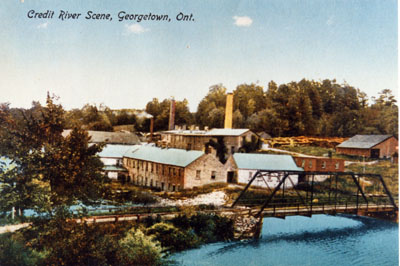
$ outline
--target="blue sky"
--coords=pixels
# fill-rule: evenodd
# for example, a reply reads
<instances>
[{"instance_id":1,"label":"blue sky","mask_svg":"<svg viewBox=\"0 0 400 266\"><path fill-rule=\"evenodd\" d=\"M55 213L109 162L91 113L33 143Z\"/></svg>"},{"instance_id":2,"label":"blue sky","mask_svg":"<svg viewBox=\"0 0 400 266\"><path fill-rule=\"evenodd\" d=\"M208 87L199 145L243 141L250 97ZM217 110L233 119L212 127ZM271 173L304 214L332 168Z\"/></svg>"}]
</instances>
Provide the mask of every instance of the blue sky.
<instances>
[{"instance_id":1,"label":"blue sky","mask_svg":"<svg viewBox=\"0 0 400 266\"><path fill-rule=\"evenodd\" d=\"M0 80L1 102L7 102L16 107L29 107L33 100L44 102L47 91L56 94L65 108L80 108L86 103L107 105L112 108L144 108L147 102L156 97L161 100L173 96L179 100L188 99L191 111L195 111L199 102L207 93L211 85L221 83L233 92L237 85L245 83L257 83L266 88L269 81L273 80L278 84L301 80L303 78L318 80L335 79L340 83L346 82L374 97L383 89L391 89L398 97L398 57L397 2L393 0L381 1L292 0L284 1L234 1L226 0L192 1L79 1L3 0L0 9ZM118 14L121 10L129 14L168 14L171 22L147 21L118 21ZM110 13L113 21L96 21L84 19L88 10L98 13ZM26 14L31 10L38 12L55 11L53 19L29 19ZM60 10L82 14L79 19L62 21L58 18ZM180 12L193 15L194 21L176 21L176 17Z\"/></svg>"}]
</instances>

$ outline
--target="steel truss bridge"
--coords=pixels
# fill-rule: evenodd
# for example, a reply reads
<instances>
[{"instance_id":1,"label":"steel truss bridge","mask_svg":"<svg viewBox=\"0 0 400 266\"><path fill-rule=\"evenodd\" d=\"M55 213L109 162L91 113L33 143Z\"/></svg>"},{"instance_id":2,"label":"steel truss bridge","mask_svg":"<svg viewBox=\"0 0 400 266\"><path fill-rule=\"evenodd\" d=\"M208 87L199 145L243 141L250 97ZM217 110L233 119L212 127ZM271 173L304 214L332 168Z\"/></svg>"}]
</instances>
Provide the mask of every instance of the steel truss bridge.
<instances>
[{"instance_id":1,"label":"steel truss bridge","mask_svg":"<svg viewBox=\"0 0 400 266\"><path fill-rule=\"evenodd\" d=\"M372 174L348 172L309 172L287 171L273 171L259 170L253 176L232 204L232 208L239 205L251 207L249 214L259 218L266 217L274 217L283 218L287 216L298 215L310 216L314 214L327 214L334 215L338 213L344 213L376 217L398 221L398 209L395 198L393 197L381 175L377 174ZM264 184L263 188L256 188L250 186L256 180ZM272 188L269 184L273 178L277 185Z\"/></svg>"}]
</instances>

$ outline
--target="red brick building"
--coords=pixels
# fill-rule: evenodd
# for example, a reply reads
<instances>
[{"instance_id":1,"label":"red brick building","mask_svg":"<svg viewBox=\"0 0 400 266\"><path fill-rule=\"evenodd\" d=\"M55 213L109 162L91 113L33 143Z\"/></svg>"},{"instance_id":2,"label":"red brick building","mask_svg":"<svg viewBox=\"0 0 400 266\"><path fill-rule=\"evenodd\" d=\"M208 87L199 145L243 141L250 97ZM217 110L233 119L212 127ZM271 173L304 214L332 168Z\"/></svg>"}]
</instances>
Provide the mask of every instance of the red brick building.
<instances>
[{"instance_id":1,"label":"red brick building","mask_svg":"<svg viewBox=\"0 0 400 266\"><path fill-rule=\"evenodd\" d=\"M344 172L345 165L344 164L344 160L342 159L331 158L319 157L294 157L297 166L302 168L307 172Z\"/></svg>"},{"instance_id":2,"label":"red brick building","mask_svg":"<svg viewBox=\"0 0 400 266\"><path fill-rule=\"evenodd\" d=\"M342 143L336 147L336 153L357 156L362 156L370 158L391 158L394 153L398 152L398 140L394 136L388 135L357 135Z\"/></svg>"}]
</instances>

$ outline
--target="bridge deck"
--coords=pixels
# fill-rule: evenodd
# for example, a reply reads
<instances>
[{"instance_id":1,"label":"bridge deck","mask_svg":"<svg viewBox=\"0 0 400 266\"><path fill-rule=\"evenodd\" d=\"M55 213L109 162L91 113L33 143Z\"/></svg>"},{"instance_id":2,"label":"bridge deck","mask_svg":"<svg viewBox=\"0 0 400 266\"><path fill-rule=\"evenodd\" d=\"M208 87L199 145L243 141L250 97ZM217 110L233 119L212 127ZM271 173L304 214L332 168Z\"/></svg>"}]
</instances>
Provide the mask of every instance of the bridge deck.
<instances>
[{"instance_id":1,"label":"bridge deck","mask_svg":"<svg viewBox=\"0 0 400 266\"><path fill-rule=\"evenodd\" d=\"M262 216L267 217L277 217L294 216L298 215L303 216L309 216L319 214L339 214L337 213L350 214L365 215L377 213L387 213L396 212L396 209L390 205L374 205L361 204L357 205L333 205L311 206L301 206L301 205L286 207L279 207L265 208L262 212ZM146 213L134 214L114 215L96 216L77 219L78 223L84 221L89 223L131 221L141 220L151 216L155 217L155 216L159 215L165 219L171 219L184 213L181 212L162 212L158 213ZM235 208L224 208L216 210L210 210L198 211L204 213L215 213L223 215L250 215L255 216L260 211L260 207L245 208L237 207Z\"/></svg>"}]
</instances>

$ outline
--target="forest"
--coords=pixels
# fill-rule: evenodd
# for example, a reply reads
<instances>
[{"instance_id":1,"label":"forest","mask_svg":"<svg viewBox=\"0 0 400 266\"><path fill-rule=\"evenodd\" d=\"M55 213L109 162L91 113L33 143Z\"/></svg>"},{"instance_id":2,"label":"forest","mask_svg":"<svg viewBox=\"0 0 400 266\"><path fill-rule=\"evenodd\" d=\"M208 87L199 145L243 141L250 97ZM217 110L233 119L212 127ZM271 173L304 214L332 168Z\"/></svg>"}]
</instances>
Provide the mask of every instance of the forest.
<instances>
[{"instance_id":1,"label":"forest","mask_svg":"<svg viewBox=\"0 0 400 266\"><path fill-rule=\"evenodd\" d=\"M266 89L256 84L241 84L233 91L234 99L233 128L248 128L255 132L265 131L274 137L289 136L327 136L348 137L358 134L388 134L398 136L398 109L397 102L391 90L387 89L381 90L378 97L369 98L367 94L346 83L340 84L333 80L316 81L303 79L302 81L278 85L272 80ZM114 126L127 124L134 125L136 131L149 132L150 120L138 116L134 109L113 110L102 104L98 106L86 104L82 109L74 109L66 112L67 127L72 128L76 125L88 130L97 130L112 131ZM196 112L190 112L187 99L176 101L175 124L181 126L197 125L201 128L223 128L227 89L221 84L210 86L208 94L199 102ZM154 117L154 131L167 130L171 98L162 100L154 98L146 104L144 111Z\"/></svg>"}]
</instances>

